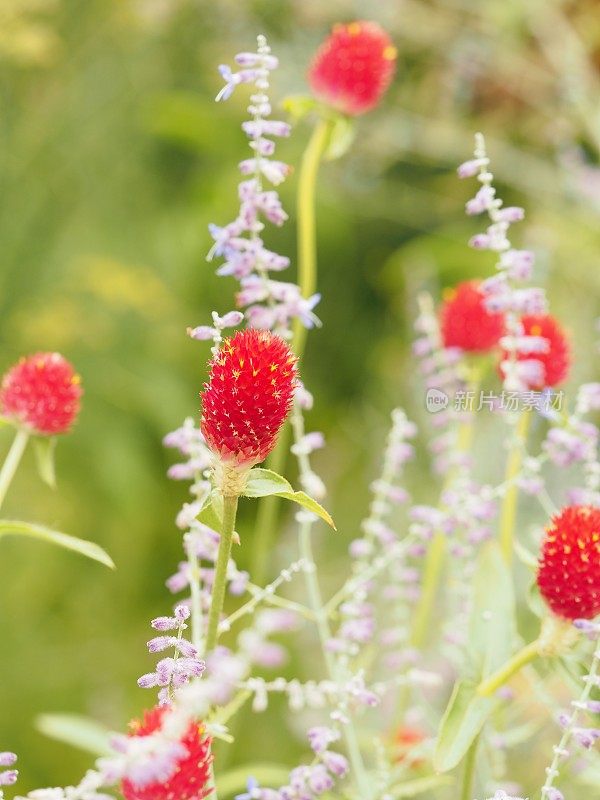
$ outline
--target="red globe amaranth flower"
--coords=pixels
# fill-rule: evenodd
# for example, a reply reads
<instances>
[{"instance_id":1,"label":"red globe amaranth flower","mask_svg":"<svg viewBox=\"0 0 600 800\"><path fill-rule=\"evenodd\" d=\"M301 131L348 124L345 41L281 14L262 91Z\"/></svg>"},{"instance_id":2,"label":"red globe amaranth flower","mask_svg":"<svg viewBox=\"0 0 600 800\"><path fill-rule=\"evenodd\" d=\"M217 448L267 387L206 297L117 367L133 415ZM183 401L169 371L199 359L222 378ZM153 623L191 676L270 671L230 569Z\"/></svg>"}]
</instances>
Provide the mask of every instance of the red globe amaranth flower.
<instances>
[{"instance_id":1,"label":"red globe amaranth flower","mask_svg":"<svg viewBox=\"0 0 600 800\"><path fill-rule=\"evenodd\" d=\"M394 73L397 51L388 35L376 22L356 21L343 25L336 25L328 39L319 48L310 67L308 77L311 88L317 96L335 108L349 115L360 115L376 106L390 83Z\"/></svg>"},{"instance_id":2,"label":"red globe amaranth flower","mask_svg":"<svg viewBox=\"0 0 600 800\"><path fill-rule=\"evenodd\" d=\"M529 381L528 386L530 390L540 391L546 388L555 386L562 382L567 377L571 363L569 343L562 327L552 315L524 315L520 321L526 335L542 337L548 340L548 351L531 354L518 354L518 360L526 360L535 359L543 365L544 380L539 382ZM503 358L509 358L505 352Z\"/></svg>"},{"instance_id":3,"label":"red globe amaranth flower","mask_svg":"<svg viewBox=\"0 0 600 800\"><path fill-rule=\"evenodd\" d=\"M469 352L485 352L495 347L505 330L505 322L503 313L493 313L487 310L484 304L484 296L480 290L478 281L468 281L459 284L455 289L447 290L444 294L444 300L440 312L440 324L443 343L445 347L456 347Z\"/></svg>"},{"instance_id":4,"label":"red globe amaranth flower","mask_svg":"<svg viewBox=\"0 0 600 800\"><path fill-rule=\"evenodd\" d=\"M231 338L224 341L210 364L210 375L202 396L202 408L201 429L209 448L225 462L233 462L240 466L251 466L265 459L274 447L278 433L290 411L296 382L296 358L283 340L269 331L249 329L237 333Z\"/></svg>"},{"instance_id":5,"label":"red globe amaranth flower","mask_svg":"<svg viewBox=\"0 0 600 800\"><path fill-rule=\"evenodd\" d=\"M73 367L64 357L57 353L37 353L21 360L4 375L0 389L0 409L3 414L16 420L39 434L50 435L66 433L70 429L80 410L80 399L83 393L80 378L75 372Z\"/></svg>"},{"instance_id":6,"label":"red globe amaranth flower","mask_svg":"<svg viewBox=\"0 0 600 800\"><path fill-rule=\"evenodd\" d=\"M136 786L128 778L122 781L121 790L125 800L201 800L210 793L211 766L212 760L210 738L205 736L202 726L192 722L180 741L189 754L179 760L175 770L166 781ZM160 730L165 713L169 710L169 706L161 706L145 712L143 720L131 722L129 736L138 737L148 736Z\"/></svg>"},{"instance_id":7,"label":"red globe amaranth flower","mask_svg":"<svg viewBox=\"0 0 600 800\"><path fill-rule=\"evenodd\" d=\"M553 518L544 538L538 570L537 583L542 596L554 614L565 619L591 619L600 613L600 508L589 506L569 506Z\"/></svg>"}]
</instances>

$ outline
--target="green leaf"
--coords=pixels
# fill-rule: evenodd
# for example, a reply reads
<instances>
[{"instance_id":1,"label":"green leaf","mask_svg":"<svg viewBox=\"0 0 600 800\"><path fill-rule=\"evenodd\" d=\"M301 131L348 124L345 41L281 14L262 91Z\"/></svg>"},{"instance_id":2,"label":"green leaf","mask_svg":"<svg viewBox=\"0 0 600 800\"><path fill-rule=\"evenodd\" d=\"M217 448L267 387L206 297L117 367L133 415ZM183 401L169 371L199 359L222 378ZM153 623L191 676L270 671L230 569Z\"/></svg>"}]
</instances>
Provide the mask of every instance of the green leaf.
<instances>
[{"instance_id":1,"label":"green leaf","mask_svg":"<svg viewBox=\"0 0 600 800\"><path fill-rule=\"evenodd\" d=\"M297 122L318 107L317 101L312 97L308 95L292 95L283 99L282 104L283 109L291 116L294 122Z\"/></svg>"},{"instance_id":2,"label":"green leaf","mask_svg":"<svg viewBox=\"0 0 600 800\"><path fill-rule=\"evenodd\" d=\"M350 148L355 139L356 131L356 127L353 120L346 116L337 114L330 124L328 140L324 155L324 159L330 161L335 160L343 156Z\"/></svg>"},{"instance_id":3,"label":"green leaf","mask_svg":"<svg viewBox=\"0 0 600 800\"><path fill-rule=\"evenodd\" d=\"M411 798L430 790L438 788L445 785L450 785L454 783L454 780L448 776L433 775L412 780L396 785L386 791L386 796L394 798Z\"/></svg>"},{"instance_id":4,"label":"green leaf","mask_svg":"<svg viewBox=\"0 0 600 800\"><path fill-rule=\"evenodd\" d=\"M223 504L221 495L217 490L213 490L209 496L205 499L205 504L197 516L198 521L219 533L222 527L222 510Z\"/></svg>"},{"instance_id":5,"label":"green leaf","mask_svg":"<svg viewBox=\"0 0 600 800\"><path fill-rule=\"evenodd\" d=\"M475 738L479 735L484 724L497 702L494 698L483 698L476 694L477 683L465 680L457 682L441 723L434 758L434 768L440 772L446 772L457 766L466 754Z\"/></svg>"},{"instance_id":6,"label":"green leaf","mask_svg":"<svg viewBox=\"0 0 600 800\"><path fill-rule=\"evenodd\" d=\"M109 743L111 734L108 728L101 724L84 716L68 714L45 714L37 717L35 724L38 731L48 737L97 756L110 755L112 751Z\"/></svg>"},{"instance_id":7,"label":"green leaf","mask_svg":"<svg viewBox=\"0 0 600 800\"><path fill-rule=\"evenodd\" d=\"M38 472L43 482L47 484L50 488L55 489L56 485L55 458L55 450L57 441L57 437L37 437L33 440L35 456Z\"/></svg>"},{"instance_id":8,"label":"green leaf","mask_svg":"<svg viewBox=\"0 0 600 800\"><path fill-rule=\"evenodd\" d=\"M512 578L497 543L491 542L483 548L480 554L474 581L472 610L469 623L469 632L467 649L469 658L467 677L456 684L440 726L434 759L434 768L443 773L456 767L464 757L497 703L497 699L478 696L476 689L480 681L488 677L510 657L516 637L515 610Z\"/></svg>"},{"instance_id":9,"label":"green leaf","mask_svg":"<svg viewBox=\"0 0 600 800\"><path fill-rule=\"evenodd\" d=\"M249 472L248 479L244 492L244 496L254 498L262 497L272 495L280 495L282 492L293 493L293 488L286 479L277 473L271 470L259 468L254 468Z\"/></svg>"},{"instance_id":10,"label":"green leaf","mask_svg":"<svg viewBox=\"0 0 600 800\"><path fill-rule=\"evenodd\" d=\"M258 762L245 765L217 775L216 780L218 787L219 797L225 798L233 796L246 790L248 778L253 776L262 787L276 787L288 784L290 769L283 765Z\"/></svg>"},{"instance_id":11,"label":"green leaf","mask_svg":"<svg viewBox=\"0 0 600 800\"><path fill-rule=\"evenodd\" d=\"M302 491L297 491L293 492L279 492L276 496L289 500L298 504L315 514L322 519L335 530L337 529L331 516L319 503Z\"/></svg>"},{"instance_id":12,"label":"green leaf","mask_svg":"<svg viewBox=\"0 0 600 800\"><path fill-rule=\"evenodd\" d=\"M103 564L113 569L116 568L112 560L105 550L95 543L91 542L35 524L12 520L0 520L0 538L4 535L21 535L30 537L71 550Z\"/></svg>"}]
</instances>

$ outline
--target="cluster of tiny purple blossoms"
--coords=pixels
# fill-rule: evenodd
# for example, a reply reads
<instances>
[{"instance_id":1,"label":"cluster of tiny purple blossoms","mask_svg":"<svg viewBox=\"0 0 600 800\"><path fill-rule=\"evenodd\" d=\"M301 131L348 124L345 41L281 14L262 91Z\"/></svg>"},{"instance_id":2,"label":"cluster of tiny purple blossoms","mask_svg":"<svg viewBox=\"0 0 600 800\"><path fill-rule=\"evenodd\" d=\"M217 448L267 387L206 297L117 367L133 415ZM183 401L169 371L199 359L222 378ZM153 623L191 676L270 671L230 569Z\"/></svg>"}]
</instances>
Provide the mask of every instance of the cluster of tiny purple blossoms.
<instances>
[{"instance_id":1,"label":"cluster of tiny purple blossoms","mask_svg":"<svg viewBox=\"0 0 600 800\"><path fill-rule=\"evenodd\" d=\"M219 257L225 260L217 271L218 275L235 277L241 285L235 299L238 308L243 308L249 326L273 330L285 338L290 338L292 320L299 319L308 329L319 323L313 311L320 298L318 294L304 299L297 284L271 279L270 274L287 269L290 259L266 248L262 235L266 221L280 227L288 218L274 189L264 189L264 180L275 186L280 185L291 171L290 166L272 158L276 146L271 137L287 137L290 133L290 124L270 119L271 106L268 94L270 74L279 65L263 37L259 37L257 53L239 53L234 59L241 68L237 73L224 66L219 69L226 82L216 100L228 99L238 84L254 84L248 109L251 119L243 123L242 128L249 138L252 157L241 162L239 166L242 176L249 176L238 185L240 208L236 219L224 226L210 225L210 233L215 242L207 258ZM241 313L235 311L213 321L213 326L200 326L189 331L192 338L219 340L222 320L238 325L243 318Z\"/></svg>"},{"instance_id":2,"label":"cluster of tiny purple blossoms","mask_svg":"<svg viewBox=\"0 0 600 800\"><path fill-rule=\"evenodd\" d=\"M460 178L477 177L481 187L476 194L466 205L466 214L473 215L487 213L491 222L486 231L472 237L469 244L476 249L489 250L498 255L497 274L483 281L479 287L485 296L485 305L489 312L504 312L507 331L499 343L507 354L501 365L506 391L524 391L530 386L544 381L543 366L534 354L547 352L549 345L545 337L526 334L519 320L522 315L545 313L547 305L544 290L537 287L516 288L521 284L529 280L532 274L535 257L533 251L513 249L508 235L510 225L524 219L524 209L520 207L504 207L501 199L497 197L493 183L494 177L490 170L483 138L479 133L476 138L475 158L460 165L457 172ZM532 358L516 358L522 355Z\"/></svg>"},{"instance_id":3,"label":"cluster of tiny purple blossoms","mask_svg":"<svg viewBox=\"0 0 600 800\"><path fill-rule=\"evenodd\" d=\"M349 770L348 760L339 753L330 749L330 745L338 741L341 737L339 730L324 726L317 726L308 731L308 741L314 755L313 762L309 765L300 765L290 772L288 784L277 789L262 788L254 778L249 778L246 792L236 796L236 800L312 800L333 789L336 779L345 777Z\"/></svg>"},{"instance_id":4,"label":"cluster of tiny purple blossoms","mask_svg":"<svg viewBox=\"0 0 600 800\"><path fill-rule=\"evenodd\" d=\"M16 783L18 776L18 770L12 768L17 760L17 755L14 753L6 751L0 753L0 800L3 800L4 796L2 787L13 785Z\"/></svg>"}]
</instances>

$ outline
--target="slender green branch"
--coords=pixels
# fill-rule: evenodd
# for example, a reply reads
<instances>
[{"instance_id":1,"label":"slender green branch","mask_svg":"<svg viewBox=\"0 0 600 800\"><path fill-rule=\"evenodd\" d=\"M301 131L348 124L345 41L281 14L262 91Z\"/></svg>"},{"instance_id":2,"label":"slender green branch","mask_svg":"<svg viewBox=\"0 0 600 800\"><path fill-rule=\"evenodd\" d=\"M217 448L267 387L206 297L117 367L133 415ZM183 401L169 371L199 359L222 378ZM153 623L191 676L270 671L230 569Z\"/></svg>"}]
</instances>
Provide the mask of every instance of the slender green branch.
<instances>
[{"instance_id":1,"label":"slender green branch","mask_svg":"<svg viewBox=\"0 0 600 800\"><path fill-rule=\"evenodd\" d=\"M317 177L320 163L327 141L330 125L329 121L320 119L314 129L303 155L300 168L297 193L298 261L298 281L302 296L308 298L315 292L317 283L316 204ZM272 552L280 503L280 498L269 496L260 500L257 514L255 542L251 572L254 581L259 584L263 584L267 577L269 558ZM281 431L278 443L268 462L268 467L279 474L284 474L288 452L289 429L287 425ZM306 329L299 320L295 320L292 347L298 358L302 357L306 341Z\"/></svg>"},{"instance_id":2,"label":"slender green branch","mask_svg":"<svg viewBox=\"0 0 600 800\"><path fill-rule=\"evenodd\" d=\"M210 653L215 647L218 639L218 625L224 602L227 574L227 569L230 557L232 541L236 518L238 501L238 496L223 495L223 523L213 583L211 603L208 621L208 627L206 645L206 652Z\"/></svg>"},{"instance_id":3,"label":"slender green branch","mask_svg":"<svg viewBox=\"0 0 600 800\"><path fill-rule=\"evenodd\" d=\"M482 682L477 689L477 693L481 696L491 696L511 678L515 674L521 669L535 660L540 654L540 642L537 640L524 647L491 676Z\"/></svg>"},{"instance_id":4,"label":"slender green branch","mask_svg":"<svg viewBox=\"0 0 600 800\"><path fill-rule=\"evenodd\" d=\"M328 650L328 643L332 636L326 614L324 610L321 592L318 581L312 548L311 537L312 521L306 521L301 524L299 533L300 547L300 553L305 562L304 570L309 603L315 615L318 634L325 663L330 679L339 684L340 680L338 668L334 655ZM371 788L361 753L357 735L352 722L350 721L342 727L350 761L360 795L363 800L369 800L372 796Z\"/></svg>"},{"instance_id":5,"label":"slender green branch","mask_svg":"<svg viewBox=\"0 0 600 800\"><path fill-rule=\"evenodd\" d=\"M29 433L23 428L19 428L14 439L0 472L0 506L2 506L8 490L11 484L29 440Z\"/></svg>"}]
</instances>

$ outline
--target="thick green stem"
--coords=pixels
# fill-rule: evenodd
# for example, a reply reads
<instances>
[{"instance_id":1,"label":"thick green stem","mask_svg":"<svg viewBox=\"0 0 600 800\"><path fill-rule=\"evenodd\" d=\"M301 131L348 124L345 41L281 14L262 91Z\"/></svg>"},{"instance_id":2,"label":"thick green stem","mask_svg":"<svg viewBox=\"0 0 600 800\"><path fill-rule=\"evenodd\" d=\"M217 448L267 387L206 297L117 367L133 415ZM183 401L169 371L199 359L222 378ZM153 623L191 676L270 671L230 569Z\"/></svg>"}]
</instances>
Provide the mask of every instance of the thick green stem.
<instances>
[{"instance_id":1,"label":"thick green stem","mask_svg":"<svg viewBox=\"0 0 600 800\"><path fill-rule=\"evenodd\" d=\"M468 751L465 759L462 784L461 800L472 800L474 787L476 767L476 760L479 742L479 736L476 737Z\"/></svg>"},{"instance_id":2,"label":"thick green stem","mask_svg":"<svg viewBox=\"0 0 600 800\"><path fill-rule=\"evenodd\" d=\"M299 175L297 197L297 220L298 236L297 241L298 281L302 296L307 299L315 292L317 285L316 203L316 189L319 166L328 140L330 129L330 121L319 118L302 158ZM299 358L303 355L307 330L300 320L296 318L294 326L293 350Z\"/></svg>"},{"instance_id":3,"label":"thick green stem","mask_svg":"<svg viewBox=\"0 0 600 800\"><path fill-rule=\"evenodd\" d=\"M496 672L480 684L477 689L477 693L481 696L491 696L522 668L536 659L540 654L540 644L538 639L526 646L517 653Z\"/></svg>"},{"instance_id":4,"label":"thick green stem","mask_svg":"<svg viewBox=\"0 0 600 800\"><path fill-rule=\"evenodd\" d=\"M513 555L518 496L518 489L517 478L521 470L532 412L526 410L521 413L515 429L515 441L510 452L507 463L505 481L507 488L502 506L500 520L500 543L503 555L507 563L511 566Z\"/></svg>"},{"instance_id":5,"label":"thick green stem","mask_svg":"<svg viewBox=\"0 0 600 800\"><path fill-rule=\"evenodd\" d=\"M218 636L218 626L224 602L227 574L227 569L230 557L232 542L232 538L235 526L238 501L238 496L223 496L223 523L212 590L211 605L209 614L206 647L206 653L210 653L216 647Z\"/></svg>"},{"instance_id":6,"label":"thick green stem","mask_svg":"<svg viewBox=\"0 0 600 800\"><path fill-rule=\"evenodd\" d=\"M303 297L308 298L315 292L317 284L316 205L316 191L319 166L329 136L330 122L319 118L302 157L299 174L297 196L298 283ZM275 537L278 514L281 500L274 495L260 499L256 520L256 525L251 572L253 580L260 585L267 579L268 564L272 551ZM284 474L288 452L289 430L287 424L280 433L279 441L268 462L268 467L279 474ZM292 347L298 358L302 357L306 341L306 327L297 319L294 324L294 332Z\"/></svg>"},{"instance_id":7,"label":"thick green stem","mask_svg":"<svg viewBox=\"0 0 600 800\"><path fill-rule=\"evenodd\" d=\"M24 428L19 428L14 439L0 472L0 508L3 503L8 490L11 484L29 440L29 434Z\"/></svg>"}]
</instances>

